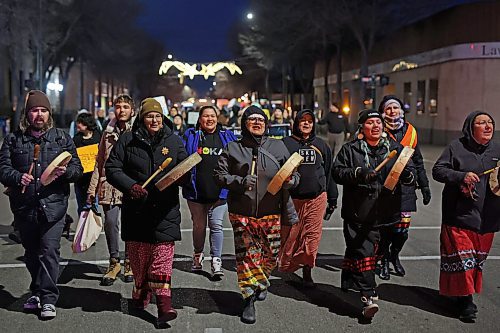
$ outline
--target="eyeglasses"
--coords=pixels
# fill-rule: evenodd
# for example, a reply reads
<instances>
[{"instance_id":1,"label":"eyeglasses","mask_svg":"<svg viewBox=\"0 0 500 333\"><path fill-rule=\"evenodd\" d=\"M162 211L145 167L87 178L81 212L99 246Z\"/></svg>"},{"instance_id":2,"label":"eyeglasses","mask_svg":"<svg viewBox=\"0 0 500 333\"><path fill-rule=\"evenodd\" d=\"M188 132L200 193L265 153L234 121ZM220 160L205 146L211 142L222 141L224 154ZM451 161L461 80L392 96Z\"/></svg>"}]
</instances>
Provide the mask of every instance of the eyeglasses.
<instances>
[{"instance_id":1,"label":"eyeglasses","mask_svg":"<svg viewBox=\"0 0 500 333\"><path fill-rule=\"evenodd\" d=\"M249 122L258 123L265 123L265 119L264 118L256 117L251 117L247 118L248 123Z\"/></svg>"},{"instance_id":2,"label":"eyeglasses","mask_svg":"<svg viewBox=\"0 0 500 333\"><path fill-rule=\"evenodd\" d=\"M485 121L487 120L481 120L483 121L476 122L473 124L480 126L486 126L486 124L487 124L491 126L493 126L493 121L491 120Z\"/></svg>"},{"instance_id":3,"label":"eyeglasses","mask_svg":"<svg viewBox=\"0 0 500 333\"><path fill-rule=\"evenodd\" d=\"M158 120L162 119L162 115L147 115L143 118L153 121L151 120Z\"/></svg>"}]
</instances>

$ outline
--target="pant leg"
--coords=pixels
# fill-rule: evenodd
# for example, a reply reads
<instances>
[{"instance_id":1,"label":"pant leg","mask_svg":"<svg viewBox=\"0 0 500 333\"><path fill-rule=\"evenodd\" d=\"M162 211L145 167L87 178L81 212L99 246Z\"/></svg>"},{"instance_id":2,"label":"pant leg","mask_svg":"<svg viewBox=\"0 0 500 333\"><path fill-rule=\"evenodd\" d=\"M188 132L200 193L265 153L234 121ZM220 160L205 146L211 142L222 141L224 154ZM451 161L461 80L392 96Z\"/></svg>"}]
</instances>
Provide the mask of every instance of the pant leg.
<instances>
[{"instance_id":1,"label":"pant leg","mask_svg":"<svg viewBox=\"0 0 500 333\"><path fill-rule=\"evenodd\" d=\"M280 248L280 220L279 216L272 218L268 218L267 221L263 221L259 224L261 227L262 237L261 235L262 242L261 246L263 252L262 269L265 279L263 277L260 281L261 287L260 289L266 289L270 284L268 280L272 272L277 266L277 260ZM265 288L262 288L263 285Z\"/></svg>"},{"instance_id":2,"label":"pant leg","mask_svg":"<svg viewBox=\"0 0 500 333\"><path fill-rule=\"evenodd\" d=\"M171 282L172 270L174 255L174 242L163 242L165 243L153 244L151 245L152 251L151 255L152 257L152 262L149 267L147 279L148 279L148 285L155 295L167 296L171 296Z\"/></svg>"},{"instance_id":3,"label":"pant leg","mask_svg":"<svg viewBox=\"0 0 500 333\"><path fill-rule=\"evenodd\" d=\"M206 234L207 220L209 205L197 203L189 200L187 201L190 212L193 224L193 233L192 231L194 253L202 253L204 249L204 246Z\"/></svg>"},{"instance_id":4,"label":"pant leg","mask_svg":"<svg viewBox=\"0 0 500 333\"><path fill-rule=\"evenodd\" d=\"M383 227L379 229L380 235L380 241L378 245L377 252L377 256L379 259L384 257L388 259L389 257L389 251L394 235L394 228L393 226L389 226L387 227Z\"/></svg>"},{"instance_id":5,"label":"pant leg","mask_svg":"<svg viewBox=\"0 0 500 333\"><path fill-rule=\"evenodd\" d=\"M85 188L77 183L74 184L75 195L77 203L77 209L78 217L79 217L86 203L87 196L87 192Z\"/></svg>"},{"instance_id":6,"label":"pant leg","mask_svg":"<svg viewBox=\"0 0 500 333\"><path fill-rule=\"evenodd\" d=\"M151 248L151 244L139 242L131 242L126 242L126 247L128 250L131 267L134 274L134 286L132 294L132 298L137 300L141 299L145 299L146 296L150 291L147 278L149 266L150 266L152 261L151 256L152 249Z\"/></svg>"},{"instance_id":7,"label":"pant leg","mask_svg":"<svg viewBox=\"0 0 500 333\"><path fill-rule=\"evenodd\" d=\"M33 295L40 295L40 290L37 278L41 265L39 256L40 240L40 226L37 221L35 209L31 213L21 217L16 214L14 216L16 226L20 232L22 245L25 250L24 256L24 260L31 277L30 290Z\"/></svg>"},{"instance_id":8,"label":"pant leg","mask_svg":"<svg viewBox=\"0 0 500 333\"><path fill-rule=\"evenodd\" d=\"M409 236L409 229L411 221L411 212L401 212L401 220L394 226L393 231L391 246L391 252L395 252L399 253L402 249Z\"/></svg>"},{"instance_id":9,"label":"pant leg","mask_svg":"<svg viewBox=\"0 0 500 333\"><path fill-rule=\"evenodd\" d=\"M227 210L227 202L219 200L208 210L208 223L210 231L210 253L212 257L221 257L222 253L223 241L223 221L224 215Z\"/></svg>"},{"instance_id":10,"label":"pant leg","mask_svg":"<svg viewBox=\"0 0 500 333\"><path fill-rule=\"evenodd\" d=\"M110 258L114 258L119 259L119 221L120 205L102 205L104 213L104 228L107 244L109 254Z\"/></svg>"},{"instance_id":11,"label":"pant leg","mask_svg":"<svg viewBox=\"0 0 500 333\"><path fill-rule=\"evenodd\" d=\"M334 138L334 149L332 149L332 153L334 157L337 156L337 155L341 148L344 143L344 138L345 136L343 132L341 133L337 133L333 134Z\"/></svg>"}]
</instances>

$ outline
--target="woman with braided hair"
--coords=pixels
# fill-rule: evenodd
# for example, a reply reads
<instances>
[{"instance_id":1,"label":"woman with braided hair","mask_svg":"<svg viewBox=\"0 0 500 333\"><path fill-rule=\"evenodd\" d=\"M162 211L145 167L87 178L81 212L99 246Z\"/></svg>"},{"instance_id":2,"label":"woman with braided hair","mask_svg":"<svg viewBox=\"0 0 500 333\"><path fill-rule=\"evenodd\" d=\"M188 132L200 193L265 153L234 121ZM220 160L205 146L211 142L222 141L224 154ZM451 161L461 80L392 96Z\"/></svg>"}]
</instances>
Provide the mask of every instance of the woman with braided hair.
<instances>
[{"instance_id":1,"label":"woman with braided hair","mask_svg":"<svg viewBox=\"0 0 500 333\"><path fill-rule=\"evenodd\" d=\"M341 215L344 220L344 237L346 244L346 249L342 267L341 284L342 290L354 289L361 291L361 300L363 304L363 317L372 318L378 310L375 278L376 250L380 239L379 228L395 224L399 218L401 199L401 185L398 183L393 191L386 189L383 184L395 162L394 157L378 171L374 169L394 150L400 152L403 148L400 144L384 135L384 125L382 115L375 110L364 110L360 112L358 121L359 127L358 134L356 139L343 145L336 158L333 168L333 176L336 183L343 185L343 191ZM401 183L410 184L414 182L413 168L410 162L403 170L399 179Z\"/></svg>"}]
</instances>

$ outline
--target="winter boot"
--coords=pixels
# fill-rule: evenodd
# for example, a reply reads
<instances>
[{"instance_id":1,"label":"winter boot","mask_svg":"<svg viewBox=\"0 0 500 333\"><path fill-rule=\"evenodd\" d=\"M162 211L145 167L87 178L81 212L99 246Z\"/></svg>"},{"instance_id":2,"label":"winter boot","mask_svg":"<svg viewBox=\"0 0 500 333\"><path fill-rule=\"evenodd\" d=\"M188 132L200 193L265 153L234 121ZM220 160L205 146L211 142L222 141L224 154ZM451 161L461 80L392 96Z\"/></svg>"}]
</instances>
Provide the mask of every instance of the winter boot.
<instances>
[{"instance_id":1,"label":"winter boot","mask_svg":"<svg viewBox=\"0 0 500 333\"><path fill-rule=\"evenodd\" d=\"M308 288L313 288L316 286L312 278L312 268L308 266L304 266L302 270L303 270L303 287Z\"/></svg>"},{"instance_id":2,"label":"winter boot","mask_svg":"<svg viewBox=\"0 0 500 333\"><path fill-rule=\"evenodd\" d=\"M125 259L124 264L124 282L128 283L133 282L134 278L132 270L129 259Z\"/></svg>"},{"instance_id":3,"label":"winter boot","mask_svg":"<svg viewBox=\"0 0 500 333\"><path fill-rule=\"evenodd\" d=\"M467 296L462 296L458 297L459 319L465 322L474 322L476 318L476 315L478 311L477 307L473 302L473 298L472 294Z\"/></svg>"},{"instance_id":4,"label":"winter boot","mask_svg":"<svg viewBox=\"0 0 500 333\"><path fill-rule=\"evenodd\" d=\"M380 279L384 280L388 280L390 279L390 275L389 260L387 256L383 256L381 263L379 275Z\"/></svg>"},{"instance_id":5,"label":"winter boot","mask_svg":"<svg viewBox=\"0 0 500 333\"><path fill-rule=\"evenodd\" d=\"M400 276L405 276L405 270L400 261L399 256L400 250L398 249L391 249L391 261L393 265L395 273Z\"/></svg>"},{"instance_id":6,"label":"winter boot","mask_svg":"<svg viewBox=\"0 0 500 333\"><path fill-rule=\"evenodd\" d=\"M267 290L267 289L260 290L260 288L256 293L256 300L259 301L264 301L266 299L268 291Z\"/></svg>"},{"instance_id":7,"label":"winter boot","mask_svg":"<svg viewBox=\"0 0 500 333\"><path fill-rule=\"evenodd\" d=\"M362 314L365 318L369 319L373 318L378 311L379 310L379 306L375 303L373 297L370 296L370 297L362 295L361 299L363 306Z\"/></svg>"},{"instance_id":8,"label":"winter boot","mask_svg":"<svg viewBox=\"0 0 500 333\"><path fill-rule=\"evenodd\" d=\"M169 321L174 320L177 316L177 312L172 306L172 301L171 296L157 295L156 294L156 299L158 312L158 316L157 323L159 327L163 326Z\"/></svg>"},{"instance_id":9,"label":"winter boot","mask_svg":"<svg viewBox=\"0 0 500 333\"><path fill-rule=\"evenodd\" d=\"M253 324L256 322L255 307L254 303L255 301L255 295L250 296L245 299L244 300L244 304L242 313L241 318L242 323Z\"/></svg>"},{"instance_id":10,"label":"winter boot","mask_svg":"<svg viewBox=\"0 0 500 333\"><path fill-rule=\"evenodd\" d=\"M115 281L121 270L121 266L118 258L110 258L110 261L109 266L105 274L102 279L101 284L101 285L106 286L111 286Z\"/></svg>"}]
</instances>

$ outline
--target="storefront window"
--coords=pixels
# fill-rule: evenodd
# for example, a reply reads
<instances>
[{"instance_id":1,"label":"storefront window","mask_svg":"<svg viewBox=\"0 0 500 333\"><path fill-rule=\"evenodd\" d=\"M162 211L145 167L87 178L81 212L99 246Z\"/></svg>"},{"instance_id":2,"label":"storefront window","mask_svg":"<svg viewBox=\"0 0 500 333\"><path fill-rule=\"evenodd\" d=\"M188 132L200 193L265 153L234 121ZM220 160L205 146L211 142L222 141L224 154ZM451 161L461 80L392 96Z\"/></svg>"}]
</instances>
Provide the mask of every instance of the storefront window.
<instances>
[{"instance_id":1,"label":"storefront window","mask_svg":"<svg viewBox=\"0 0 500 333\"><path fill-rule=\"evenodd\" d=\"M429 105L428 110L429 108L429 114L432 116L436 116L437 114L438 91L438 80L436 79L433 79L429 80Z\"/></svg>"},{"instance_id":2,"label":"storefront window","mask_svg":"<svg viewBox=\"0 0 500 333\"><path fill-rule=\"evenodd\" d=\"M417 114L423 114L425 111L425 104L426 88L426 84L425 80L421 80L417 82L417 102L416 106Z\"/></svg>"},{"instance_id":3,"label":"storefront window","mask_svg":"<svg viewBox=\"0 0 500 333\"><path fill-rule=\"evenodd\" d=\"M412 95L411 86L411 82L405 82L404 85L404 90L403 101L405 112L407 113L411 111L411 99Z\"/></svg>"}]
</instances>

